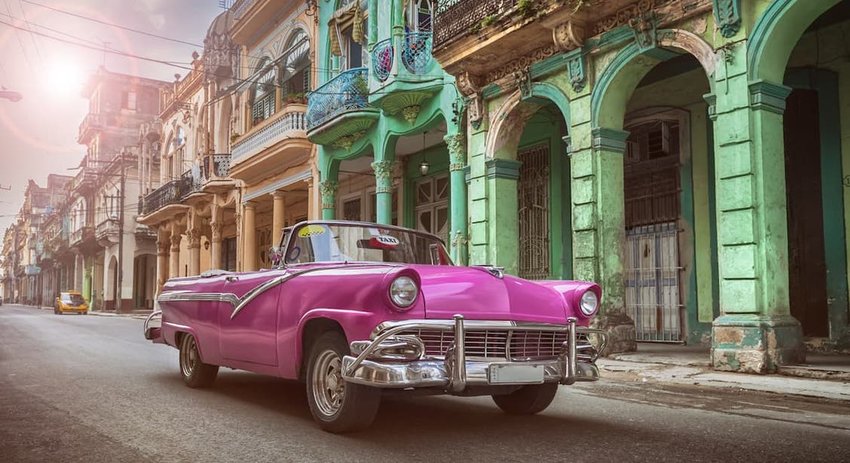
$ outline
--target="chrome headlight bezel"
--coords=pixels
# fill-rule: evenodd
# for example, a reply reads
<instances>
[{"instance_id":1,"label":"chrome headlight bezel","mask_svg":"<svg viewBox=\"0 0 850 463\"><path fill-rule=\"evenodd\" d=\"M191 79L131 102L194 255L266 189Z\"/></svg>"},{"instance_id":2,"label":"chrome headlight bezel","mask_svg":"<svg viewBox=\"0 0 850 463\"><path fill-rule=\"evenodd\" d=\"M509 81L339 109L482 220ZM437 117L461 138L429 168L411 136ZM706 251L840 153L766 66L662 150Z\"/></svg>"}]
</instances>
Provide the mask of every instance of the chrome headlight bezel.
<instances>
[{"instance_id":1,"label":"chrome headlight bezel","mask_svg":"<svg viewBox=\"0 0 850 463\"><path fill-rule=\"evenodd\" d=\"M406 275L402 275L392 280L389 286L389 298L396 308L404 311L412 307L418 297L419 289L414 279Z\"/></svg>"},{"instance_id":2,"label":"chrome headlight bezel","mask_svg":"<svg viewBox=\"0 0 850 463\"><path fill-rule=\"evenodd\" d=\"M597 294L592 290L586 290L582 295L579 300L579 309L583 315L588 317L592 316L597 313L599 306L599 298Z\"/></svg>"}]
</instances>

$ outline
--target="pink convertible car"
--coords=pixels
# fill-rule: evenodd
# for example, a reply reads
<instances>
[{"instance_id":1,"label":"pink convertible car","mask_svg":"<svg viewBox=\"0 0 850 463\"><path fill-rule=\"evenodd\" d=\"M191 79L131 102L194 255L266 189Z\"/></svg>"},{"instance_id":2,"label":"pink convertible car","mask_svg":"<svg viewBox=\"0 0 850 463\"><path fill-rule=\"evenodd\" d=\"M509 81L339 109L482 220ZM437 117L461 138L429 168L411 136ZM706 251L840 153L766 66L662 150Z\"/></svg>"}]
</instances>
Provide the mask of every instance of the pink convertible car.
<instances>
[{"instance_id":1,"label":"pink convertible car","mask_svg":"<svg viewBox=\"0 0 850 463\"><path fill-rule=\"evenodd\" d=\"M503 274L500 268L488 266L454 267L439 237L400 227L340 221L303 222L284 231L279 250L274 253L275 268L245 273L213 271L197 277L169 279L158 298L159 309L145 321L145 338L179 348L180 373L188 387L211 386L221 366L305 382L310 411L321 428L333 432L346 432L369 426L377 412L384 389L469 396L490 394L498 407L510 414L532 414L544 410L554 399L559 384L598 380L597 354L604 347L605 335L586 326L598 310L602 290L594 283L574 281L529 281Z\"/></svg>"}]
</instances>

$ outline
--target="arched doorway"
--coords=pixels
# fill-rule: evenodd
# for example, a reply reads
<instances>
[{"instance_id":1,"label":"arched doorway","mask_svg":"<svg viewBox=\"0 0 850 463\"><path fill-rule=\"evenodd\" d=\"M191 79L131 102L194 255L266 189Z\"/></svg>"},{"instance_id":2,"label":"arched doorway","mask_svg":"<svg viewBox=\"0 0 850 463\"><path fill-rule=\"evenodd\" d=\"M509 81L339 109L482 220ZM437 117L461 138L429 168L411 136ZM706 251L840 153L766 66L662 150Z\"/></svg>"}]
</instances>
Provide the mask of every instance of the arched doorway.
<instances>
[{"instance_id":1,"label":"arched doorway","mask_svg":"<svg viewBox=\"0 0 850 463\"><path fill-rule=\"evenodd\" d=\"M623 140L622 186L623 216L622 283L624 312L634 321L636 341L710 344L712 322L719 312L717 281L715 213L713 203L713 127L704 95L711 93L714 65L712 48L699 38L684 30L658 31L658 47L643 50L635 43L620 51L603 74L593 93L593 119L600 138ZM619 148L615 142L599 142L599 150L612 153ZM612 179L609 186L618 184Z\"/></svg>"}]
</instances>

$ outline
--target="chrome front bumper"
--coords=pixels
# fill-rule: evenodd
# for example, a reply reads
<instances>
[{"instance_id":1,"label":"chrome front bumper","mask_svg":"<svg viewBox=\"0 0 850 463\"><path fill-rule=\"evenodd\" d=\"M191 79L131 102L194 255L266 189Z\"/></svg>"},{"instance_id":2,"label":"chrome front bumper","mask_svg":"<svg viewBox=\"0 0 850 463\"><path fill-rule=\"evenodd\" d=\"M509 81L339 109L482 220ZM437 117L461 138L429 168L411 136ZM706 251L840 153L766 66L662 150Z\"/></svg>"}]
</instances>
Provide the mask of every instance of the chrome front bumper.
<instances>
[{"instance_id":1,"label":"chrome front bumper","mask_svg":"<svg viewBox=\"0 0 850 463\"><path fill-rule=\"evenodd\" d=\"M154 311L146 317L143 328L143 332L146 339L156 342L161 342L161 333L162 311Z\"/></svg>"},{"instance_id":2,"label":"chrome front bumper","mask_svg":"<svg viewBox=\"0 0 850 463\"><path fill-rule=\"evenodd\" d=\"M401 389L430 387L441 388L450 393L462 393L469 386L505 386L552 382L569 385L579 381L595 381L600 377L595 362L598 352L603 351L607 338L603 331L576 326L576 319L570 318L567 325L524 324L513 322L491 321L465 321L462 316L456 315L453 320L412 320L378 326L370 341L356 341L351 344L353 355L343 357L343 376L348 382L376 387ZM467 358L464 346L465 333L469 330L506 328L512 331L566 331L568 340L561 345L561 353L556 359L521 361L512 361L507 358L491 359ZM455 342L443 358L429 358L422 353L416 354L416 340L398 334L415 329L452 329ZM501 380L495 383L492 371L506 365L523 365L537 370L536 375L542 370L542 377L532 382L525 381L513 382ZM598 348L588 343L577 344L578 334L593 334L602 337ZM417 357L404 359L396 353L406 344L410 344L409 355Z\"/></svg>"}]
</instances>

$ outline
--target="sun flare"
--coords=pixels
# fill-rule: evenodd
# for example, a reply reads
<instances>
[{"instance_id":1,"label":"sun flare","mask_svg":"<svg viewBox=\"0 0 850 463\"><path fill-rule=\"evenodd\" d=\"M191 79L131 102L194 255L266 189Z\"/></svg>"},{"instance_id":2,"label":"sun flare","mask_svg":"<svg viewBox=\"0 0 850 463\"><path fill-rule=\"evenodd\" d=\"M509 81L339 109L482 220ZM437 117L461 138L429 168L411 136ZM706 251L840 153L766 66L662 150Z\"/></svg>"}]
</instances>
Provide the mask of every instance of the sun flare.
<instances>
[{"instance_id":1,"label":"sun flare","mask_svg":"<svg viewBox=\"0 0 850 463\"><path fill-rule=\"evenodd\" d=\"M85 79L85 74L80 64L68 58L61 57L54 59L47 63L44 78L47 91L54 96L79 96Z\"/></svg>"}]
</instances>

